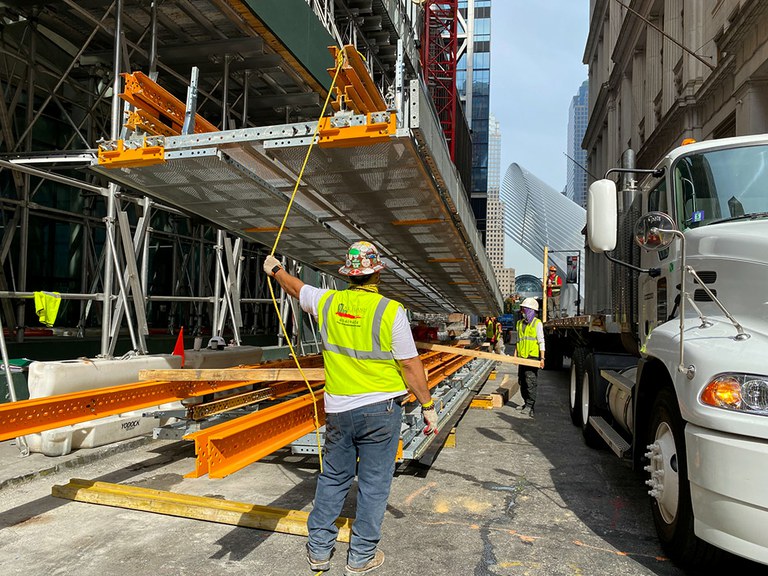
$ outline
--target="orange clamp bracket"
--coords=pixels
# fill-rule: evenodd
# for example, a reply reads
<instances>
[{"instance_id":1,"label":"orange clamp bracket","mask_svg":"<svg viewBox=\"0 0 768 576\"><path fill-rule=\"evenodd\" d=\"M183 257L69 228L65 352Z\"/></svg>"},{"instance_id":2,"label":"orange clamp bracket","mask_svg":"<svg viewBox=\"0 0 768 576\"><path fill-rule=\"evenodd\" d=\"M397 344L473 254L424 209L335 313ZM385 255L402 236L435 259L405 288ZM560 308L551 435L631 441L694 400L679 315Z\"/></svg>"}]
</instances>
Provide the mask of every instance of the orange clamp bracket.
<instances>
[{"instance_id":1,"label":"orange clamp bracket","mask_svg":"<svg viewBox=\"0 0 768 576\"><path fill-rule=\"evenodd\" d=\"M366 124L343 126L334 126L333 122L339 120L332 117L325 117L320 120L320 124L318 145L325 148L342 147L349 147L369 145L385 141L396 134L397 126L395 112L390 112L387 121L374 121L371 114L366 115Z\"/></svg>"},{"instance_id":2,"label":"orange clamp bracket","mask_svg":"<svg viewBox=\"0 0 768 576\"><path fill-rule=\"evenodd\" d=\"M110 149L99 147L98 156L98 164L107 168L128 168L146 166L163 163L165 162L164 147L160 145L149 145L145 144L136 148L126 148L124 140L117 140L115 149Z\"/></svg>"}]
</instances>

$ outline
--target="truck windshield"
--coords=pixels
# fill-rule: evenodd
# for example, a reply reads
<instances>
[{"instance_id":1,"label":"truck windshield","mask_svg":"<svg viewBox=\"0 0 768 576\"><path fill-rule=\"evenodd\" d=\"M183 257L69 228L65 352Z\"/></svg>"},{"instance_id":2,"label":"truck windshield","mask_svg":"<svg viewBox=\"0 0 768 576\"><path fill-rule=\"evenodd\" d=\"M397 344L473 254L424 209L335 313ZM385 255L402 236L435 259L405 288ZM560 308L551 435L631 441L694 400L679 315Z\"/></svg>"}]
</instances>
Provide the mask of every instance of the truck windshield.
<instances>
[{"instance_id":1,"label":"truck windshield","mask_svg":"<svg viewBox=\"0 0 768 576\"><path fill-rule=\"evenodd\" d=\"M674 185L679 207L678 216L682 228L692 228L732 220L768 217L768 145L707 151L683 157L676 163L674 171Z\"/></svg>"}]
</instances>

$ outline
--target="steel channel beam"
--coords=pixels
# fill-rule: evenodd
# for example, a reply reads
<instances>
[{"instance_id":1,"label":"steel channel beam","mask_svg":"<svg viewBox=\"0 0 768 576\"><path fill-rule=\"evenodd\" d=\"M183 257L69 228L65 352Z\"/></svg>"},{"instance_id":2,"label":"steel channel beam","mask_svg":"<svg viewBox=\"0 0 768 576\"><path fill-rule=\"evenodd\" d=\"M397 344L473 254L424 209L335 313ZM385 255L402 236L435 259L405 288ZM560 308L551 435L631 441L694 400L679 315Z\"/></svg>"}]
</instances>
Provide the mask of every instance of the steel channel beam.
<instances>
[{"instance_id":1,"label":"steel channel beam","mask_svg":"<svg viewBox=\"0 0 768 576\"><path fill-rule=\"evenodd\" d=\"M195 470L185 476L195 478L207 474L212 478L222 478L233 473L288 444L315 429L314 414L315 410L312 395L306 395L290 400L241 418L202 430L184 437L195 442L196 464ZM314 393L319 424L323 425L325 421L324 402L324 393L320 391Z\"/></svg>"},{"instance_id":2,"label":"steel channel beam","mask_svg":"<svg viewBox=\"0 0 768 576\"><path fill-rule=\"evenodd\" d=\"M267 387L234 395L207 403L194 405L188 409L189 417L194 420L200 420L220 413L250 405L265 400L272 400L282 398L289 395L306 391L306 384L302 382L290 381L284 381L275 383ZM310 383L313 389L324 387L324 381Z\"/></svg>"}]
</instances>

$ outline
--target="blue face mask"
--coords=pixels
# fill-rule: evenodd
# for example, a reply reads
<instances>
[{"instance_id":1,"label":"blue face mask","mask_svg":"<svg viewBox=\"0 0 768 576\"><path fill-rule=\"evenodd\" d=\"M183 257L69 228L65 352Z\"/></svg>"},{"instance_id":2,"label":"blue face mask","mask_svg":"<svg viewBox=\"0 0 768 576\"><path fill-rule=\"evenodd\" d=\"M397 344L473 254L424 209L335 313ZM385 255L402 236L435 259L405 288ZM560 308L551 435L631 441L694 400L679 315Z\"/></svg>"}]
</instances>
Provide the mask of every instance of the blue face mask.
<instances>
[{"instance_id":1,"label":"blue face mask","mask_svg":"<svg viewBox=\"0 0 768 576\"><path fill-rule=\"evenodd\" d=\"M521 308L524 317L526 322L530 324L533 320L535 318L536 314L535 310L528 308Z\"/></svg>"}]
</instances>

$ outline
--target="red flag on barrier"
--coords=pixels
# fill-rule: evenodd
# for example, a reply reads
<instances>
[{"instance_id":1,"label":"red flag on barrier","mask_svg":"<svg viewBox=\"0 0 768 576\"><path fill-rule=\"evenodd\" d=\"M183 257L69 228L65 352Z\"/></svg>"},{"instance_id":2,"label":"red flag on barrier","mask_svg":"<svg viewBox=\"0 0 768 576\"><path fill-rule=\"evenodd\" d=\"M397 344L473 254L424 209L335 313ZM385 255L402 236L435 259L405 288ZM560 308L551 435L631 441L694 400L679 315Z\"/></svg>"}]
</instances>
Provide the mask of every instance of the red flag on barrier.
<instances>
[{"instance_id":1,"label":"red flag on barrier","mask_svg":"<svg viewBox=\"0 0 768 576\"><path fill-rule=\"evenodd\" d=\"M181 365L183 369L185 360L184 348L183 335L183 325L179 331L176 343L173 350L172 354L177 355L181 357Z\"/></svg>"}]
</instances>

